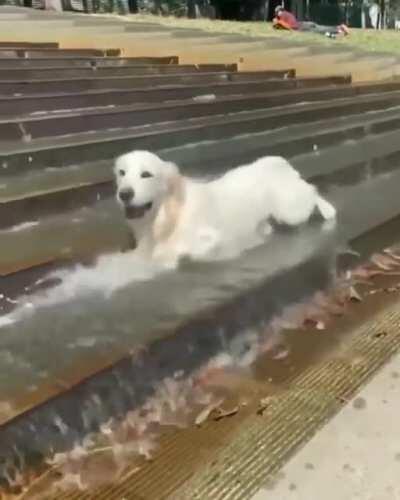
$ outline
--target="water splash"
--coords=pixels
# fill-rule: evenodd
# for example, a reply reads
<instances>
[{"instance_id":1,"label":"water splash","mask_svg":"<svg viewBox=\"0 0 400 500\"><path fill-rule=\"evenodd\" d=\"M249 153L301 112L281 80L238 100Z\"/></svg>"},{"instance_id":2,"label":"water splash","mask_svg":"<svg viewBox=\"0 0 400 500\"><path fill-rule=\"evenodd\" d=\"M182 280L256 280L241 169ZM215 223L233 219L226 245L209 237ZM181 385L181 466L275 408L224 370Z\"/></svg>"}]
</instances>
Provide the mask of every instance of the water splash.
<instances>
[{"instance_id":1,"label":"water splash","mask_svg":"<svg viewBox=\"0 0 400 500\"><path fill-rule=\"evenodd\" d=\"M114 292L132 283L138 283L150 280L167 269L161 265L140 258L131 252L125 253L112 254L101 256L93 267L78 265L72 269L55 271L38 280L34 285L39 286L46 282L58 284L42 291L33 294L20 297L15 301L18 305L14 311L8 315L0 317L0 328L14 323L34 313L37 308L48 307L95 293L99 293L108 299Z\"/></svg>"}]
</instances>

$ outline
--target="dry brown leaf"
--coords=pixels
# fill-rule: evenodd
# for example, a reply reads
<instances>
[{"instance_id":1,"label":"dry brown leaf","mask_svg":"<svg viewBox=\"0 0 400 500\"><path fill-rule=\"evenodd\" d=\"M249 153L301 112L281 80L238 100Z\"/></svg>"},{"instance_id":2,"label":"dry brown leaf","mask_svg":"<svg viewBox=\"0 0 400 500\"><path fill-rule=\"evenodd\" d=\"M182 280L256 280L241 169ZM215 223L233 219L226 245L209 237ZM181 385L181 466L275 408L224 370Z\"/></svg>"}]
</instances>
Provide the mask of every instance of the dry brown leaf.
<instances>
[{"instance_id":1,"label":"dry brown leaf","mask_svg":"<svg viewBox=\"0 0 400 500\"><path fill-rule=\"evenodd\" d=\"M364 282L367 284L371 283L370 279L376 276L383 274L383 272L377 269L373 269L364 267L358 267L351 272L353 278L354 278L361 283ZM363 280L364 281L359 281L359 280Z\"/></svg>"},{"instance_id":2,"label":"dry brown leaf","mask_svg":"<svg viewBox=\"0 0 400 500\"><path fill-rule=\"evenodd\" d=\"M381 332L374 333L373 336L374 338L378 339L386 337L389 334L385 331L381 331Z\"/></svg>"},{"instance_id":3,"label":"dry brown leaf","mask_svg":"<svg viewBox=\"0 0 400 500\"><path fill-rule=\"evenodd\" d=\"M289 354L289 350L287 349L281 349L274 355L272 357L273 360L282 360L286 358Z\"/></svg>"},{"instance_id":4,"label":"dry brown leaf","mask_svg":"<svg viewBox=\"0 0 400 500\"><path fill-rule=\"evenodd\" d=\"M355 288L356 287L351 286L349 289L349 298L351 301L360 302L363 300L361 296Z\"/></svg>"},{"instance_id":5,"label":"dry brown leaf","mask_svg":"<svg viewBox=\"0 0 400 500\"><path fill-rule=\"evenodd\" d=\"M262 416L266 409L270 406L272 399L269 395L268 397L267 397L260 399L258 408L256 413Z\"/></svg>"},{"instance_id":6,"label":"dry brown leaf","mask_svg":"<svg viewBox=\"0 0 400 500\"><path fill-rule=\"evenodd\" d=\"M385 271L392 271L393 269L394 268L399 267L399 262L395 259L394 259L387 255L381 254L375 254L371 257L370 261L380 269L384 270Z\"/></svg>"},{"instance_id":7,"label":"dry brown leaf","mask_svg":"<svg viewBox=\"0 0 400 500\"><path fill-rule=\"evenodd\" d=\"M370 261L381 270L388 271L392 269L392 267L386 263L385 263L384 259L381 258L383 257L377 254L375 254L371 257Z\"/></svg>"},{"instance_id":8,"label":"dry brown leaf","mask_svg":"<svg viewBox=\"0 0 400 500\"><path fill-rule=\"evenodd\" d=\"M390 249L391 248L387 248L383 250L384 253L392 258L392 259L400 261L400 255L395 253L394 250Z\"/></svg>"},{"instance_id":9,"label":"dry brown leaf","mask_svg":"<svg viewBox=\"0 0 400 500\"><path fill-rule=\"evenodd\" d=\"M233 416L237 414L239 410L239 406L236 406L228 410L224 410L223 408L217 408L216 411L217 412L215 416L214 415L214 420L218 421L224 418Z\"/></svg>"},{"instance_id":10,"label":"dry brown leaf","mask_svg":"<svg viewBox=\"0 0 400 500\"><path fill-rule=\"evenodd\" d=\"M196 426L200 426L207 420L211 413L215 410L222 404L223 400L222 398L205 407L197 416L195 420L195 424Z\"/></svg>"},{"instance_id":11,"label":"dry brown leaf","mask_svg":"<svg viewBox=\"0 0 400 500\"><path fill-rule=\"evenodd\" d=\"M325 321L319 317L310 316L306 316L304 320L304 323L303 323L306 328L309 327L319 330L324 330L326 327Z\"/></svg>"}]
</instances>

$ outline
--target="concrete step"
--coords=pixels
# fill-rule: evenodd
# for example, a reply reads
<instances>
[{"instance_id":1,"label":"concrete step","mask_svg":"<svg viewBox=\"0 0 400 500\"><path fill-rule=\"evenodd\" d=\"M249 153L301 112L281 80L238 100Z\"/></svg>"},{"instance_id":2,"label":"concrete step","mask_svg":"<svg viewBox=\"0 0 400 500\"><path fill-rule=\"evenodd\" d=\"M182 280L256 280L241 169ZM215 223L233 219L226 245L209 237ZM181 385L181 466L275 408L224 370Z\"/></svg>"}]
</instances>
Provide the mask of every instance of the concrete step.
<instances>
[{"instance_id":1,"label":"concrete step","mask_svg":"<svg viewBox=\"0 0 400 500\"><path fill-rule=\"evenodd\" d=\"M28 42L22 41L18 42L14 41L15 42L0 41L0 48L2 49L6 48L17 49L15 48L22 49L33 49L31 48L40 49L55 49L59 48L59 44L56 42Z\"/></svg>"},{"instance_id":2,"label":"concrete step","mask_svg":"<svg viewBox=\"0 0 400 500\"><path fill-rule=\"evenodd\" d=\"M226 96L186 100L153 104L138 104L115 107L99 110L83 110L64 113L53 113L42 116L17 117L0 120L0 133L4 143L8 141L18 141L29 142L36 139L82 133L90 134L97 130L121 129L146 124L158 123L212 115L222 115L228 111L237 112L271 108L307 101L316 102L353 96L370 95L379 92L395 102L399 97L400 91L392 91L398 84L394 82L389 84L357 86L318 87L238 96Z\"/></svg>"},{"instance_id":3,"label":"concrete step","mask_svg":"<svg viewBox=\"0 0 400 500\"><path fill-rule=\"evenodd\" d=\"M298 79L290 78L286 79L246 80L242 72L239 78L226 74L228 81L223 81L225 75L209 74L200 80L197 85L182 85L179 81L190 80L190 75L183 75L177 82L175 78L142 77L130 79L130 89L114 90L96 90L78 93L60 93L52 94L0 97L0 115L3 119L33 115L38 116L49 113L66 114L87 109L96 109L100 110L112 107L136 104L176 101L187 99L214 99L219 96L239 96L248 93L252 94L297 89L317 88L325 84L329 86L346 85L348 80L346 77L338 77L314 79ZM134 83L139 83L135 89ZM256 76L250 74L250 78ZM214 79L215 83L210 82ZM262 78L262 74L258 75Z\"/></svg>"},{"instance_id":4,"label":"concrete step","mask_svg":"<svg viewBox=\"0 0 400 500\"><path fill-rule=\"evenodd\" d=\"M74 58L65 58L61 61L54 58L37 58L33 59L17 58L0 58L0 69L26 69L24 70L56 67L61 66L67 68L93 68L135 66L157 66L166 65L177 66L179 61L178 56L152 57L111 58L97 57L83 57L79 56Z\"/></svg>"},{"instance_id":5,"label":"concrete step","mask_svg":"<svg viewBox=\"0 0 400 500\"><path fill-rule=\"evenodd\" d=\"M120 49L84 49L70 48L66 49L56 48L4 48L0 48L0 59L7 58L15 58L17 57L29 59L41 59L45 58L58 59L74 58L79 57L116 57L120 55Z\"/></svg>"},{"instance_id":6,"label":"concrete step","mask_svg":"<svg viewBox=\"0 0 400 500\"><path fill-rule=\"evenodd\" d=\"M0 58L0 69L36 69L62 66L66 68L100 68L134 66L146 67L149 66L177 66L180 59L176 56L150 57L132 57L126 58L120 57L116 58L92 57L86 57L78 56L74 58L65 58L61 61L56 58L37 58L33 59L17 58ZM225 64L220 65L201 65L198 67L207 67L214 68L223 67L230 67L233 65Z\"/></svg>"},{"instance_id":7,"label":"concrete step","mask_svg":"<svg viewBox=\"0 0 400 500\"><path fill-rule=\"evenodd\" d=\"M66 79L59 78L26 80L0 80L0 95L12 95L16 96L55 93L61 94L68 93L81 93L92 90L100 90L129 89L148 87L162 87L170 85L191 85L224 82L234 82L260 80L278 80L276 84L271 83L270 86L277 85L283 79L293 78L293 70L287 69L278 71L242 72L230 71L237 68L234 65L225 70L215 72L206 70L210 67L211 71L213 66L207 66L205 71L196 69L191 73L186 73L151 75L146 74L127 76L94 76L78 77ZM304 81L309 81L309 87L314 82L329 82L333 84L350 83L349 75L344 75L320 80L310 79ZM283 85L291 85L286 81Z\"/></svg>"},{"instance_id":8,"label":"concrete step","mask_svg":"<svg viewBox=\"0 0 400 500\"><path fill-rule=\"evenodd\" d=\"M93 66L88 64L86 67L69 67L64 65L64 61L60 61L58 66L23 68L11 68L3 69L0 63L0 80L27 81L52 79L55 77L61 79L96 77L143 76L147 75L182 74L188 74L200 72L218 72L235 71L238 65L180 65L176 64L166 65L141 65L137 64L129 65L103 65ZM279 73L285 74L283 71Z\"/></svg>"}]
</instances>

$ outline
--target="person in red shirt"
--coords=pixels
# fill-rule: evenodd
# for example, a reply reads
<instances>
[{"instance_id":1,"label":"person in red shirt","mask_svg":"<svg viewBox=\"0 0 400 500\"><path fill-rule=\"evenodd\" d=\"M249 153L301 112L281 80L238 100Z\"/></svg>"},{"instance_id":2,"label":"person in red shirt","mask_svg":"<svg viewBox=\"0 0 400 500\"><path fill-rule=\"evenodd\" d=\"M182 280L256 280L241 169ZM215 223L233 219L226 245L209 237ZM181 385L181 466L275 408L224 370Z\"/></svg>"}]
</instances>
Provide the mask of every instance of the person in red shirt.
<instances>
[{"instance_id":1,"label":"person in red shirt","mask_svg":"<svg viewBox=\"0 0 400 500\"><path fill-rule=\"evenodd\" d=\"M292 30L298 30L300 25L299 21L296 18L291 12L284 10L282 6L278 6L275 10L275 17L273 21L275 25L276 22L282 25L280 27Z\"/></svg>"},{"instance_id":2,"label":"person in red shirt","mask_svg":"<svg viewBox=\"0 0 400 500\"><path fill-rule=\"evenodd\" d=\"M339 35L346 35L350 33L347 26L343 24L335 27L331 27L319 25L313 22L299 22L292 13L286 10L281 6L277 6L275 9L275 17L273 20L273 24L274 28L279 29L305 31L317 33L333 38Z\"/></svg>"}]
</instances>

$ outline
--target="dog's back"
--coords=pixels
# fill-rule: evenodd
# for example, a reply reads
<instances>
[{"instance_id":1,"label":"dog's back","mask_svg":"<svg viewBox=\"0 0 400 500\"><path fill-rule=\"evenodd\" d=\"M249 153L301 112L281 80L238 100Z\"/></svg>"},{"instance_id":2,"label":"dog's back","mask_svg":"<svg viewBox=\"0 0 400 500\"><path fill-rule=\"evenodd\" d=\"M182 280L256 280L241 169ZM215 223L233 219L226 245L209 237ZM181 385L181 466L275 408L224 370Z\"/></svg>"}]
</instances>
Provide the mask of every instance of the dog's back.
<instances>
[{"instance_id":1,"label":"dog's back","mask_svg":"<svg viewBox=\"0 0 400 500\"><path fill-rule=\"evenodd\" d=\"M215 181L210 184L215 197L221 200L222 208L228 216L227 211L231 212L229 217L238 222L249 223L256 213L272 213L278 211L284 198L293 196L298 191L300 186L308 191L314 189L303 181L298 172L282 157L264 157L250 164L233 169Z\"/></svg>"},{"instance_id":2,"label":"dog's back","mask_svg":"<svg viewBox=\"0 0 400 500\"><path fill-rule=\"evenodd\" d=\"M239 190L244 191L253 189L261 181L268 179L268 186L278 187L287 182L298 182L301 178L298 172L292 167L288 161L281 157L264 157L259 159L252 163L238 167L229 171L213 183L215 189L235 193Z\"/></svg>"},{"instance_id":3,"label":"dog's back","mask_svg":"<svg viewBox=\"0 0 400 500\"><path fill-rule=\"evenodd\" d=\"M230 171L214 182L212 188L216 197L221 201L221 209L225 214L226 218L238 224L251 224L251 220L257 220L263 214L285 224L296 225L306 222L315 208L319 208L323 200L325 204L322 216L334 216L334 209L328 211L331 205L320 197L315 187L304 180L288 161L281 157L274 156L261 158L250 164L239 167Z\"/></svg>"}]
</instances>

